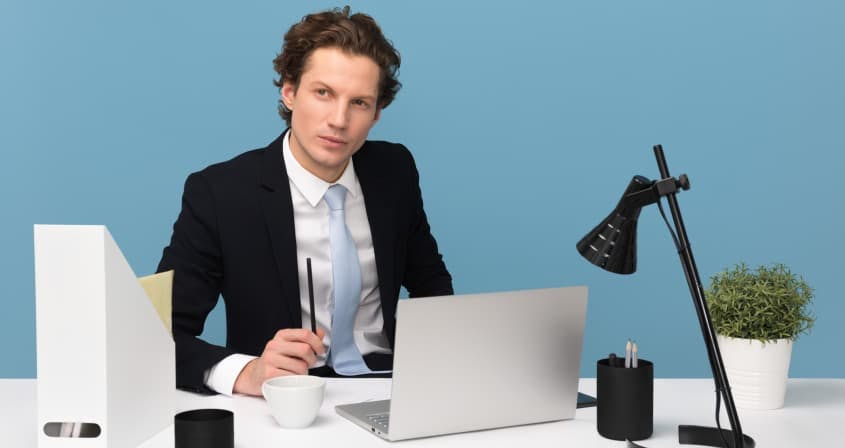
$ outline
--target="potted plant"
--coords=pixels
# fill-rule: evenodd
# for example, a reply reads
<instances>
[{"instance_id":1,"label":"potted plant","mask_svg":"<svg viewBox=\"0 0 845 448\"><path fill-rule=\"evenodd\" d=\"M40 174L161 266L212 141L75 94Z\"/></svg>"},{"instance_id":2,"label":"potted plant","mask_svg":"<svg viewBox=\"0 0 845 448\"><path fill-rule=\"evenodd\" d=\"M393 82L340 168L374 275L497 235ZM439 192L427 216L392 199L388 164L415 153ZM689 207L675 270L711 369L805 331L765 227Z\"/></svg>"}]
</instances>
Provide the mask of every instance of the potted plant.
<instances>
[{"instance_id":1,"label":"potted plant","mask_svg":"<svg viewBox=\"0 0 845 448\"><path fill-rule=\"evenodd\" d=\"M815 320L809 309L813 296L813 290L801 277L794 274L783 264L760 266L753 270L742 263L713 275L706 294L709 311L717 334L718 342L736 406L751 409L776 409L783 406L793 342L798 336L809 331Z\"/></svg>"}]
</instances>

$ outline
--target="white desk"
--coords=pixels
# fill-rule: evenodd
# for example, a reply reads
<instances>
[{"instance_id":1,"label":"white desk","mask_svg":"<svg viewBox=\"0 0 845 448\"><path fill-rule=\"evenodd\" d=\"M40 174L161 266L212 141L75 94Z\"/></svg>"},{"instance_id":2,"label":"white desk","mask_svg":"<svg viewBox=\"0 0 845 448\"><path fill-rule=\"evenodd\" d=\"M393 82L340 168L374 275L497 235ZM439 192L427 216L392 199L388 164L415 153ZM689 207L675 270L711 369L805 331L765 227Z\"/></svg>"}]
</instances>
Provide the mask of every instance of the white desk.
<instances>
[{"instance_id":1,"label":"white desk","mask_svg":"<svg viewBox=\"0 0 845 448\"><path fill-rule=\"evenodd\" d=\"M179 410L212 407L230 409L235 413L235 444L237 448L267 447L331 446L356 447L391 446L403 448L428 447L505 447L532 446L607 447L623 447L624 443L601 438L596 431L596 408L579 409L573 420L389 443L381 440L336 414L333 405L372 399L384 399L390 395L390 380L374 379L330 379L321 413L310 428L286 431L275 424L263 399L251 397L200 396L179 391ZM793 379L789 381L785 408L773 411L739 411L744 432L752 436L761 448L786 447L818 447L839 446L838 433L845 422L845 379ZM641 442L648 447L677 447L677 424L713 426L715 397L712 381L703 379L657 379L654 388L654 433L651 439ZM10 447L36 447L36 382L31 379L1 379L0 384L0 445ZM172 426L143 444L144 448L173 448L173 431ZM581 379L580 391L595 394L595 379ZM722 417L723 427L728 424L727 417Z\"/></svg>"}]
</instances>

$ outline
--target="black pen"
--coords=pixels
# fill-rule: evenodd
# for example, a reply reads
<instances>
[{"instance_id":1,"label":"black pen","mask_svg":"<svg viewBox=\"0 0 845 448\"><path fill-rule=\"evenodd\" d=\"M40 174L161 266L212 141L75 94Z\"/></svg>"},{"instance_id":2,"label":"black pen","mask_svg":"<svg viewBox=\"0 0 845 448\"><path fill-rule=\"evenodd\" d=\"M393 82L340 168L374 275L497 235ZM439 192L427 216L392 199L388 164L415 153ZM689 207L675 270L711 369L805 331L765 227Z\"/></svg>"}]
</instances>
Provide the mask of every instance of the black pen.
<instances>
[{"instance_id":1,"label":"black pen","mask_svg":"<svg viewBox=\"0 0 845 448\"><path fill-rule=\"evenodd\" d=\"M306 259L307 267L307 278L310 310L311 330L316 335L316 324L315 309L313 289L313 284L311 263L311 259L310 257Z\"/></svg>"},{"instance_id":2,"label":"black pen","mask_svg":"<svg viewBox=\"0 0 845 448\"><path fill-rule=\"evenodd\" d=\"M615 353L610 353L608 357L608 363L610 367L616 367L616 361L617 357Z\"/></svg>"}]
</instances>

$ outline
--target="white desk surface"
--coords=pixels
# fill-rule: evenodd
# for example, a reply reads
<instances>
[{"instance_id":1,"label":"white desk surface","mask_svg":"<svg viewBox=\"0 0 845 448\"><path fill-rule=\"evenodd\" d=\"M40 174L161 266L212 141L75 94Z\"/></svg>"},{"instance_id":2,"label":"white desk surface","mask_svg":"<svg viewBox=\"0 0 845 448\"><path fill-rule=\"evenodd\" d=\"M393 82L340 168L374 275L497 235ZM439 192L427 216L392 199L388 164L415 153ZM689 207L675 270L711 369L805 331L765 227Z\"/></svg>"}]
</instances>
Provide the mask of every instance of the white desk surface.
<instances>
[{"instance_id":1,"label":"white desk surface","mask_svg":"<svg viewBox=\"0 0 845 448\"><path fill-rule=\"evenodd\" d=\"M516 447L528 443L532 446L625 447L625 443L602 438L596 431L596 409L592 408L579 409L572 420L389 443L380 439L336 414L334 405L373 399L389 398L391 380L377 379L329 379L325 400L316 422L308 428L296 430L282 429L276 425L263 399L252 397L201 396L179 391L178 411L206 407L231 409L235 415L235 446L239 448L262 447L338 446L349 447L382 447L397 446L401 448L428 447ZM761 411L739 410L743 431L753 437L761 448L786 447L818 447L841 446L839 431L845 422L845 379L790 379L788 387L785 407L779 410ZM654 433L651 438L640 443L648 447L677 447L677 424L714 426L715 397L712 379L656 379L654 389ZM36 447L36 379L0 379L0 445L10 447ZM143 444L144 448L173 447L173 430L171 426ZM581 379L579 391L595 395L595 379ZM728 426L727 418L723 411L722 426Z\"/></svg>"}]
</instances>

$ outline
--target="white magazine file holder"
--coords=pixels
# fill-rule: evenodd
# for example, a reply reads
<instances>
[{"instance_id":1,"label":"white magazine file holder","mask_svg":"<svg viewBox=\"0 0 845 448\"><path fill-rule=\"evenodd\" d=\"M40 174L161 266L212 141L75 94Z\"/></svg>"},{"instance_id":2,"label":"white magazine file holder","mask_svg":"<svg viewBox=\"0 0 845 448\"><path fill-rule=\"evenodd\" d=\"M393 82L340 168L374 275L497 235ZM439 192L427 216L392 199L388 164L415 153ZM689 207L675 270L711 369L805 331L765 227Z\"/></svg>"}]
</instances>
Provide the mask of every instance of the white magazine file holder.
<instances>
[{"instance_id":1,"label":"white magazine file holder","mask_svg":"<svg viewBox=\"0 0 845 448\"><path fill-rule=\"evenodd\" d=\"M136 447L172 425L175 406L175 348L171 335L108 230L103 226L36 225L34 229L37 353L38 446L42 448L81 447Z\"/></svg>"}]
</instances>

